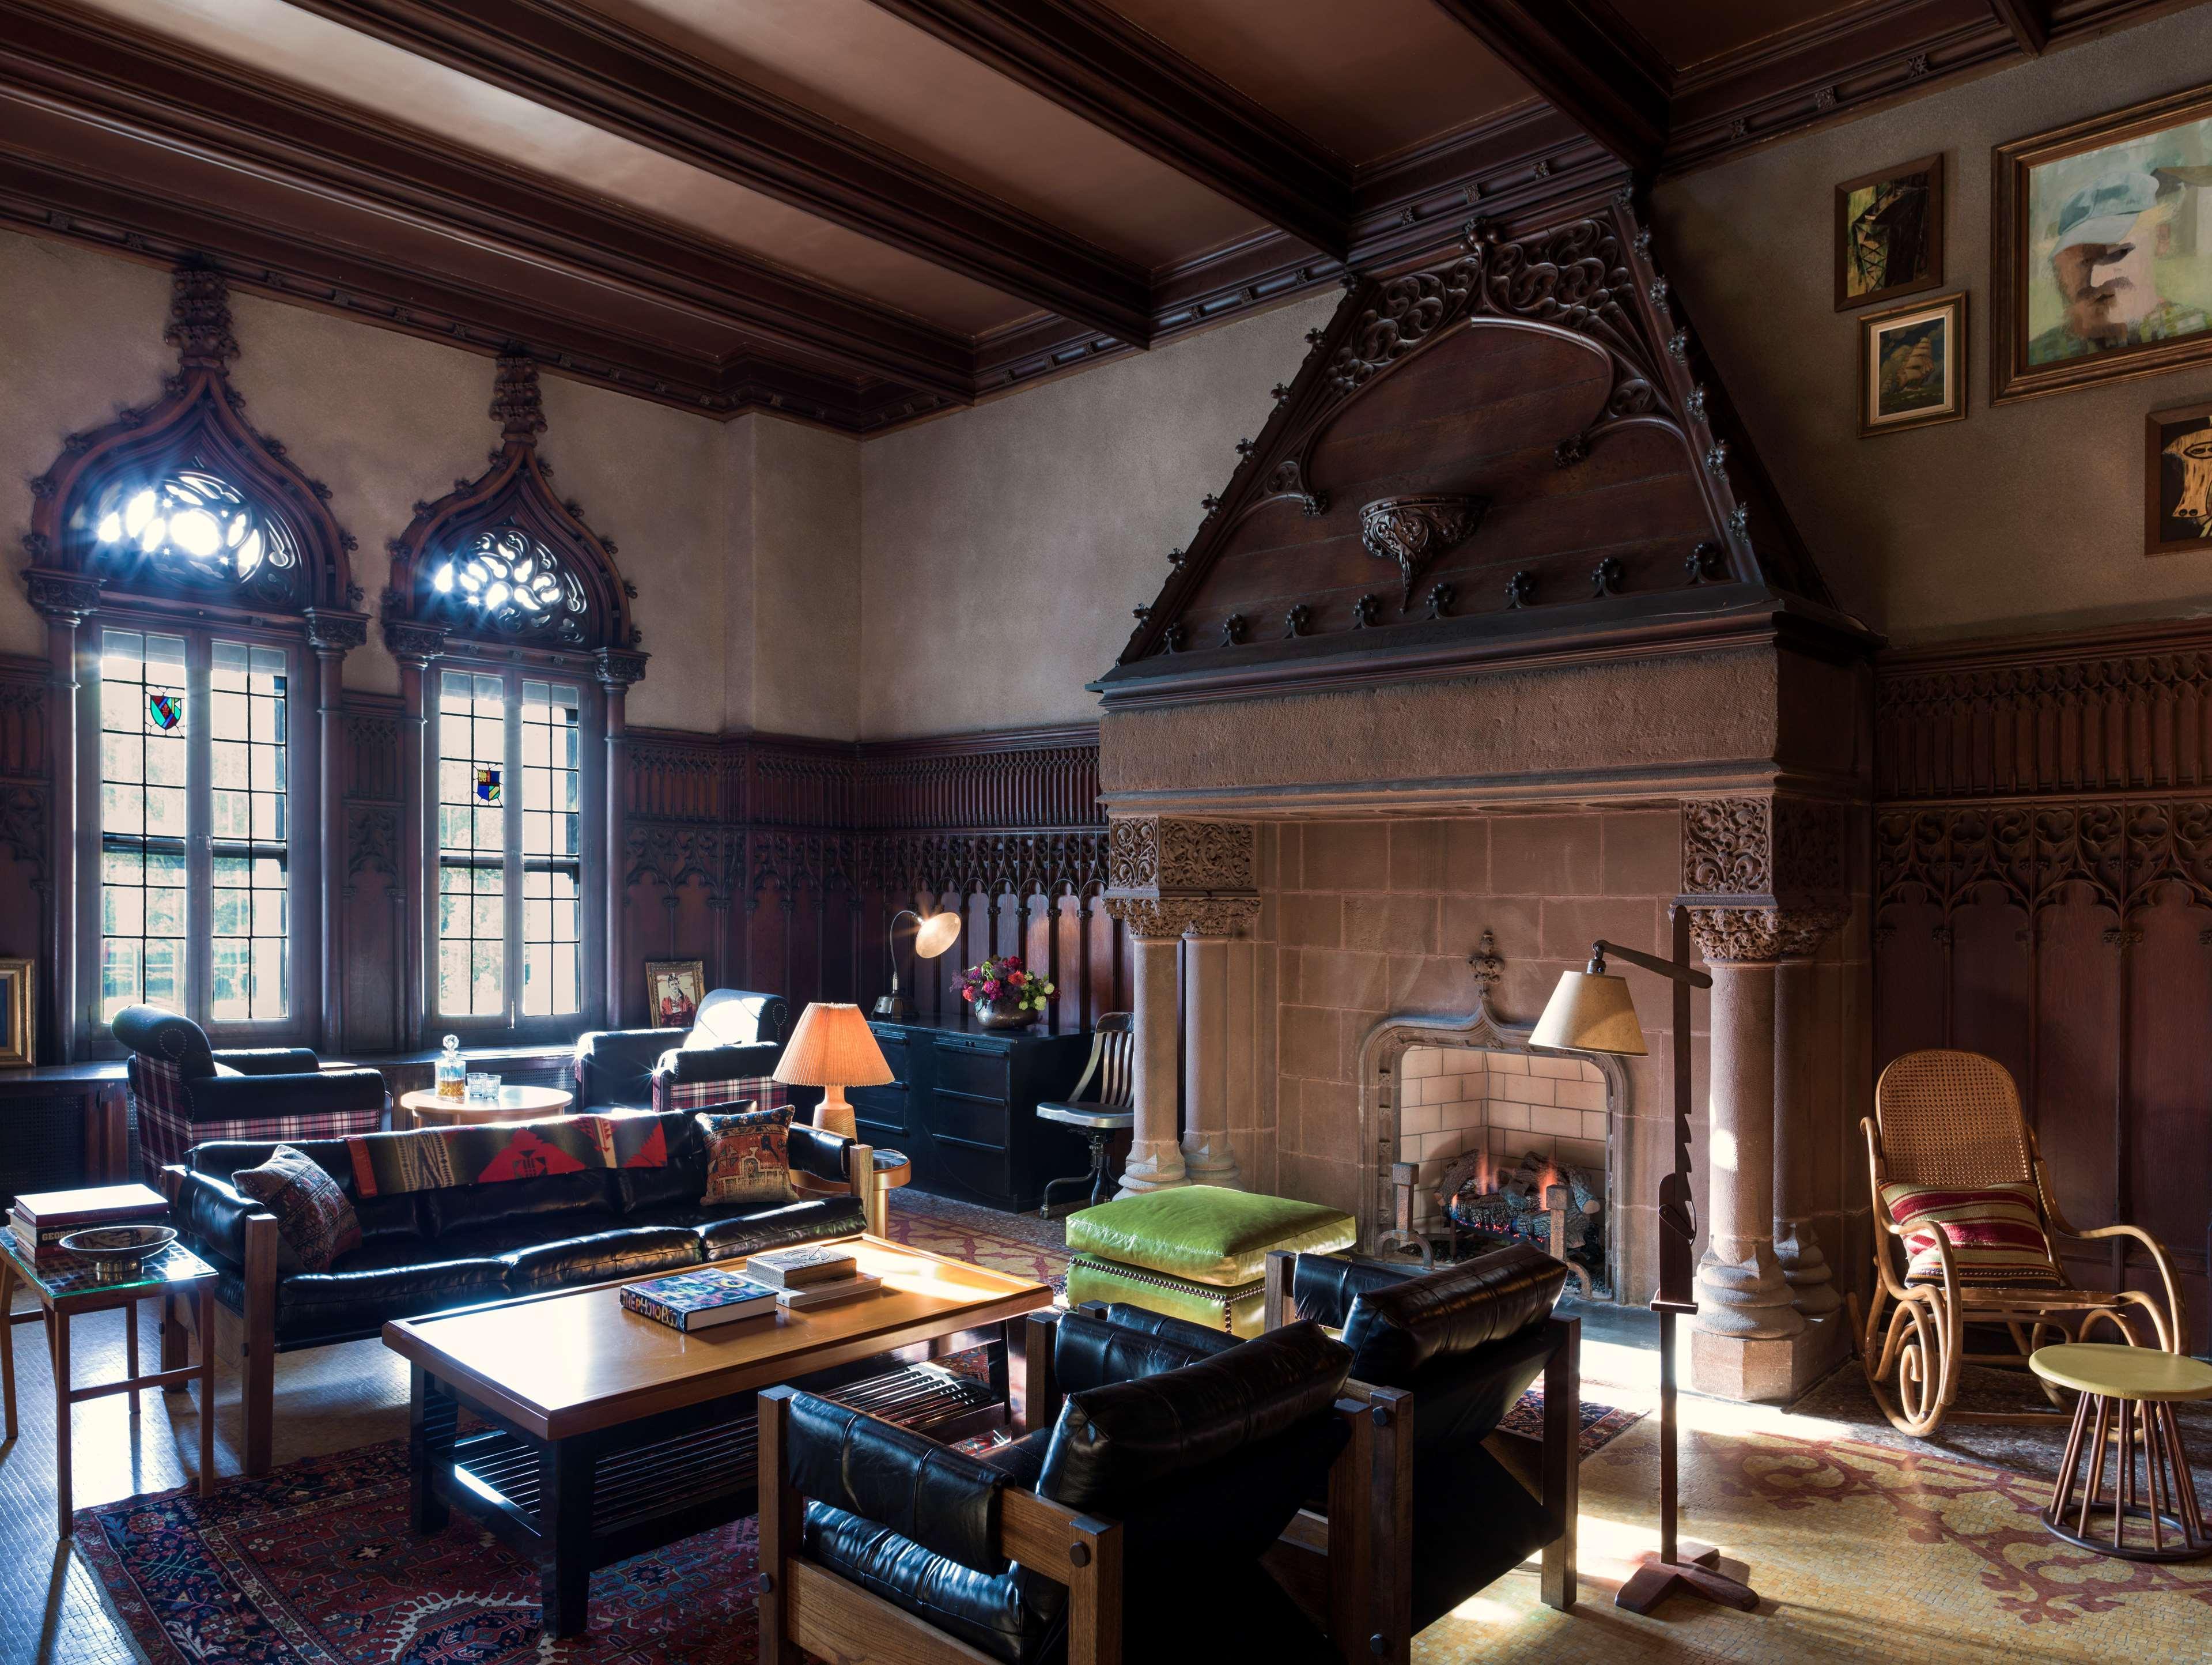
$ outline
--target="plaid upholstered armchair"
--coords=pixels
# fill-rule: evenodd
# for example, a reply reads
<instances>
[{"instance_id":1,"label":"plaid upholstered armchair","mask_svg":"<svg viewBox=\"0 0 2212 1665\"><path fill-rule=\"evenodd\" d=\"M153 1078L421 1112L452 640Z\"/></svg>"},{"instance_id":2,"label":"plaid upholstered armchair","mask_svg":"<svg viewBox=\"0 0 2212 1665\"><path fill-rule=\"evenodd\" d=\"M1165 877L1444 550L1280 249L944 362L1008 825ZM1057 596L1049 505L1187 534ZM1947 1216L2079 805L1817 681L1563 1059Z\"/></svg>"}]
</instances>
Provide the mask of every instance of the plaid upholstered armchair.
<instances>
[{"instance_id":1,"label":"plaid upholstered armchair","mask_svg":"<svg viewBox=\"0 0 2212 1665\"><path fill-rule=\"evenodd\" d=\"M211 1049L204 1031L191 1019L160 1008L137 1005L119 1012L111 1025L116 1039L132 1052L125 1071L147 1183L155 1184L164 1166L182 1164L190 1147L208 1140L287 1141L375 1132L384 1125L388 1101L382 1075L374 1068L322 1069L313 1051L305 1048Z\"/></svg>"},{"instance_id":2,"label":"plaid upholstered armchair","mask_svg":"<svg viewBox=\"0 0 2212 1665\"><path fill-rule=\"evenodd\" d=\"M768 1109L790 1102L782 1085L769 1078L780 1057L788 1009L783 997L746 990L717 989L702 1001L693 1029L684 1035L669 1029L593 1031L578 1038L574 1058L578 1109L621 1108L701 1109L749 1101Z\"/></svg>"}]
</instances>

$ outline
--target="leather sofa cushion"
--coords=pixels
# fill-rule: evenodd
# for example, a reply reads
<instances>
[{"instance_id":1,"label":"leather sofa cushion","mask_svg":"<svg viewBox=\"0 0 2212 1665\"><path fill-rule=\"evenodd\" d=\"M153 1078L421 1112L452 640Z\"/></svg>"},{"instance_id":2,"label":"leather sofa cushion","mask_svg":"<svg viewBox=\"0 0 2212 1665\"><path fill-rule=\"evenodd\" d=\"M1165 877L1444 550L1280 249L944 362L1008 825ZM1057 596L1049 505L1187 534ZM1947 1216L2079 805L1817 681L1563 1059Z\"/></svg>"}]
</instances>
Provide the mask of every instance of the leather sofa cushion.
<instances>
[{"instance_id":1,"label":"leather sofa cushion","mask_svg":"<svg viewBox=\"0 0 2212 1665\"><path fill-rule=\"evenodd\" d=\"M1078 1510L1119 1519L1156 1493L1168 1477L1189 1474L1327 1414L1351 1371L1352 1352L1311 1323L1279 1328L1208 1359L1145 1378L1073 1394L1062 1405L1039 1489L1048 1498Z\"/></svg>"},{"instance_id":2,"label":"leather sofa cushion","mask_svg":"<svg viewBox=\"0 0 2212 1665\"><path fill-rule=\"evenodd\" d=\"M1261 1278L1269 1249L1322 1253L1347 1247L1357 1238L1357 1224L1351 1215L1324 1206L1212 1186L1190 1186L1127 1196L1072 1215L1066 1221L1066 1246L1071 1252L1206 1284L1238 1286Z\"/></svg>"},{"instance_id":3,"label":"leather sofa cushion","mask_svg":"<svg viewBox=\"0 0 2212 1665\"><path fill-rule=\"evenodd\" d=\"M861 1235L866 1229L865 1208L858 1197L842 1195L762 1207L747 1212L709 1217L696 1228L705 1260L726 1260L804 1243Z\"/></svg>"},{"instance_id":4,"label":"leather sofa cushion","mask_svg":"<svg viewBox=\"0 0 2212 1665\"><path fill-rule=\"evenodd\" d=\"M1063 1394L1081 1392L1117 1382L1140 1379L1188 1365L1242 1344L1225 1334L1131 1308L1120 1308L1097 1317L1079 1310L1062 1315L1054 1326L1053 1367L1054 1382ZM1158 1328L1153 1331L1115 1322L1111 1315L1116 1310L1157 1321Z\"/></svg>"},{"instance_id":5,"label":"leather sofa cushion","mask_svg":"<svg viewBox=\"0 0 2212 1665\"><path fill-rule=\"evenodd\" d=\"M801 1392L787 1402L787 1477L806 1497L856 1513L971 1570L993 1574L1006 1572L1011 1563L998 1551L1002 1476L987 1465L910 1430L816 1395Z\"/></svg>"},{"instance_id":6,"label":"leather sofa cushion","mask_svg":"<svg viewBox=\"0 0 2212 1665\"><path fill-rule=\"evenodd\" d=\"M985 1573L930 1550L878 1522L822 1502L809 1501L802 1524L802 1549L806 1557L902 1608L923 1615L932 1626L1010 1665L1025 1665L1045 1654L1051 1628L1026 1597L1025 1581L1018 1572Z\"/></svg>"},{"instance_id":7,"label":"leather sofa cushion","mask_svg":"<svg viewBox=\"0 0 2212 1665\"><path fill-rule=\"evenodd\" d=\"M422 1200L421 1216L428 1236L434 1241L463 1231L500 1226L513 1222L531 1221L542 1238L576 1235L564 1224L562 1217L615 1213L620 1198L612 1171L593 1170L493 1183L441 1188L418 1194Z\"/></svg>"},{"instance_id":8,"label":"leather sofa cushion","mask_svg":"<svg viewBox=\"0 0 2212 1665\"><path fill-rule=\"evenodd\" d=\"M518 1249L501 1257L507 1267L507 1288L518 1294L651 1274L699 1263L701 1243L697 1234L675 1226L626 1224L620 1228Z\"/></svg>"},{"instance_id":9,"label":"leather sofa cushion","mask_svg":"<svg viewBox=\"0 0 2212 1665\"><path fill-rule=\"evenodd\" d=\"M1528 1244L1514 1244L1467 1263L1419 1275L1359 1294L1345 1323L1344 1341L1353 1350L1353 1372L1363 1381L1382 1386L1410 1387L1413 1375L1431 1359L1464 1354L1536 1326L1549 1316L1568 1276L1565 1263Z\"/></svg>"},{"instance_id":10,"label":"leather sofa cushion","mask_svg":"<svg viewBox=\"0 0 2212 1665\"><path fill-rule=\"evenodd\" d=\"M322 1273L300 1273L280 1279L277 1291L276 1336L280 1346L375 1334L389 1318L420 1316L450 1308L478 1304L509 1295L508 1267L499 1259L475 1258L395 1264L386 1262L375 1249L357 1250Z\"/></svg>"},{"instance_id":11,"label":"leather sofa cushion","mask_svg":"<svg viewBox=\"0 0 2212 1665\"><path fill-rule=\"evenodd\" d=\"M1053 1431L1050 1428L1041 1428L978 1454L978 1459L1005 1475L1009 1485L1034 1492L1040 1482Z\"/></svg>"}]
</instances>

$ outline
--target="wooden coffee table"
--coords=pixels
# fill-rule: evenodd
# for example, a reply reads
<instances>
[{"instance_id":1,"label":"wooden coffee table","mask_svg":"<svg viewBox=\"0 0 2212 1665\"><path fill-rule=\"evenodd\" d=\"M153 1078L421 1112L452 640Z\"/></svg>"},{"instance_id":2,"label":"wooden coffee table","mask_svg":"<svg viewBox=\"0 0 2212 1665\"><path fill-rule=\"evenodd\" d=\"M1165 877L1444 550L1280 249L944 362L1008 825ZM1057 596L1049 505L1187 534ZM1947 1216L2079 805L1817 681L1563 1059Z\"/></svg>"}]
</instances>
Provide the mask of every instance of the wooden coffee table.
<instances>
[{"instance_id":1,"label":"wooden coffee table","mask_svg":"<svg viewBox=\"0 0 2212 1665\"><path fill-rule=\"evenodd\" d=\"M851 1243L863 1270L884 1278L880 1291L831 1306L748 1320L690 1335L623 1310L617 1285L520 1299L445 1316L386 1323L383 1340L410 1363L412 1516L418 1533L440 1531L457 1503L539 1562L547 1628L558 1638L586 1628L588 1574L600 1567L753 1512L758 1500L754 1424L757 1391L786 1382L859 1382L886 1353L911 1361L951 1348L951 1337L1002 1326L1052 1302L1047 1285L864 1237ZM1017 1406L1026 1397L1020 1346L1006 1345L1003 1381ZM489 1428L457 1437L456 1414L465 1406Z\"/></svg>"}]
</instances>

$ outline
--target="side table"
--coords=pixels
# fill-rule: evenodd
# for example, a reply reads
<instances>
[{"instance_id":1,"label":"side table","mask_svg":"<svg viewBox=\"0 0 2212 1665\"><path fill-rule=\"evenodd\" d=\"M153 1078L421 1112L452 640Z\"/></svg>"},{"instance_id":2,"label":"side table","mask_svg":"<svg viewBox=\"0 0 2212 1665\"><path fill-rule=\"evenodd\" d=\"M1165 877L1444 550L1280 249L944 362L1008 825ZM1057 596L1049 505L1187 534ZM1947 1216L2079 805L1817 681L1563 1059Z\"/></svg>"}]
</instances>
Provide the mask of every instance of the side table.
<instances>
[{"instance_id":1,"label":"side table","mask_svg":"<svg viewBox=\"0 0 2212 1665\"><path fill-rule=\"evenodd\" d=\"M2042 1347L2031 1354L2030 1367L2037 1376L2080 1395L2071 1431L2043 1522L2052 1535L2083 1548L2129 1560L2172 1561L2199 1559L2212 1550L2173 1407L2177 1402L2212 1400L2212 1364L2144 1346L2074 1343ZM2109 1498L2105 1493L2107 1442L2113 1445L2115 1472ZM2078 1471L2083 1489L2078 1505L2073 1501ZM2106 1534L2091 1535L2100 1522L2109 1522ZM2143 1450L2138 1484L2136 1450Z\"/></svg>"},{"instance_id":2,"label":"side table","mask_svg":"<svg viewBox=\"0 0 2212 1665\"><path fill-rule=\"evenodd\" d=\"M432 1089L406 1092L398 1099L401 1109L408 1115L410 1127L492 1124L536 1120L567 1113L574 1102L574 1093L565 1089L529 1085L502 1085L496 1102L468 1102L441 1097Z\"/></svg>"},{"instance_id":3,"label":"side table","mask_svg":"<svg viewBox=\"0 0 2212 1665\"><path fill-rule=\"evenodd\" d=\"M15 1323L44 1316L53 1370L56 1401L56 1489L59 1535L65 1542L73 1532L71 1410L76 1402L118 1393L130 1394L131 1415L138 1414L137 1393L149 1388L180 1389L198 1382L200 1494L210 1495L214 1481L214 1296L217 1270L179 1244L171 1244L133 1273L114 1279L94 1273L90 1262L75 1258L40 1267L21 1249L10 1231L0 1232L0 1396L4 1396L5 1435L11 1442L18 1434L13 1339ZM173 1299L189 1294L196 1298L198 1361L142 1376L138 1368L137 1302L154 1295ZM76 1316L123 1307L126 1318L126 1373L122 1380L80 1389L71 1384L70 1327ZM17 1285L28 1287L40 1300L40 1309L17 1315L9 1310Z\"/></svg>"}]
</instances>

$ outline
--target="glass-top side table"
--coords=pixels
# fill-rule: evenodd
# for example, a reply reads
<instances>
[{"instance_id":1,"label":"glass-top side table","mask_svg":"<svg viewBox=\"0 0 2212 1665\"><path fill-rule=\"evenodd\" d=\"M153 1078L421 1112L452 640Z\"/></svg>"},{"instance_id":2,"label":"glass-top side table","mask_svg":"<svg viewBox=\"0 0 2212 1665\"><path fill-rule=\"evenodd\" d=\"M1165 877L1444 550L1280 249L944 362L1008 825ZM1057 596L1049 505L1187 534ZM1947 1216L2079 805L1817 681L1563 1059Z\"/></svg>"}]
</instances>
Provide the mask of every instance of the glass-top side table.
<instances>
[{"instance_id":1,"label":"glass-top side table","mask_svg":"<svg viewBox=\"0 0 2212 1665\"><path fill-rule=\"evenodd\" d=\"M121 1277L105 1276L79 1256L39 1265L9 1230L0 1231L0 1397L4 1399L5 1437L12 1442L18 1433L13 1337L15 1324L43 1319L52 1365L56 1399L56 1489L59 1535L66 1541L73 1531L71 1408L76 1402L118 1393L129 1394L131 1416L139 1414L138 1393L147 1389L185 1389L196 1381L199 1386L199 1486L203 1497L211 1492L214 1478L213 1441L215 1391L213 1297L217 1269L175 1243ZM198 1360L142 1376L138 1368L137 1302L154 1296L195 1301ZM76 1316L122 1307L126 1326L125 1376L118 1381L76 1389L71 1382L70 1325ZM21 1285L38 1297L39 1305L18 1314L12 1310L15 1291Z\"/></svg>"}]
</instances>

